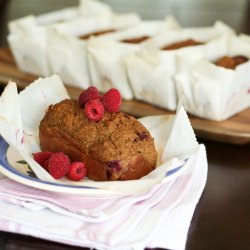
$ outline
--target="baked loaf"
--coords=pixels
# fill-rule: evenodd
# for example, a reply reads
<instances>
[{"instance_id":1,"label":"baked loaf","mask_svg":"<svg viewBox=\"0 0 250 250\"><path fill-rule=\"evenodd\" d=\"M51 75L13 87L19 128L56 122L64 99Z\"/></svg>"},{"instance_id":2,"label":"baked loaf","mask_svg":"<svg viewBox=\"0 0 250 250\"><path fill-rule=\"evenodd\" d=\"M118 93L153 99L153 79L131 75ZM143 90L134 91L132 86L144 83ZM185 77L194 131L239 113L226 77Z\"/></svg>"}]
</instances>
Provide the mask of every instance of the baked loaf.
<instances>
[{"instance_id":1,"label":"baked loaf","mask_svg":"<svg viewBox=\"0 0 250 250\"><path fill-rule=\"evenodd\" d=\"M219 66L230 69L234 69L239 65L248 61L249 59L247 57L240 55L236 55L238 56L229 57L231 56L224 56L216 61L215 63L218 67Z\"/></svg>"},{"instance_id":2,"label":"baked loaf","mask_svg":"<svg viewBox=\"0 0 250 250\"><path fill-rule=\"evenodd\" d=\"M93 36L99 36L109 33L115 32L115 29L110 29L106 30L98 31L90 33L80 36L79 35L79 39L84 40L86 40Z\"/></svg>"},{"instance_id":3,"label":"baked loaf","mask_svg":"<svg viewBox=\"0 0 250 250\"><path fill-rule=\"evenodd\" d=\"M157 152L154 145L154 140L146 128L138 121L133 117L121 112L113 113L105 112L104 116L100 121L96 122L89 120L85 114L84 109L80 108L77 102L72 100L66 99L54 105L49 106L48 110L40 124L39 129L40 144L43 151L62 152L66 154L74 161L83 161L86 165L89 178L96 181L123 180L127 180L138 179L152 171L156 166L157 156Z\"/></svg>"},{"instance_id":4,"label":"baked loaf","mask_svg":"<svg viewBox=\"0 0 250 250\"><path fill-rule=\"evenodd\" d=\"M189 40L186 40L174 43L166 46L161 49L164 50L173 50L183 48L183 47L194 46L204 44L201 42L199 42L192 39L187 39Z\"/></svg>"},{"instance_id":5,"label":"baked loaf","mask_svg":"<svg viewBox=\"0 0 250 250\"><path fill-rule=\"evenodd\" d=\"M127 39L120 40L122 41L120 42L134 44L138 44L143 42L150 38L149 36L140 36L142 37L138 37Z\"/></svg>"}]
</instances>

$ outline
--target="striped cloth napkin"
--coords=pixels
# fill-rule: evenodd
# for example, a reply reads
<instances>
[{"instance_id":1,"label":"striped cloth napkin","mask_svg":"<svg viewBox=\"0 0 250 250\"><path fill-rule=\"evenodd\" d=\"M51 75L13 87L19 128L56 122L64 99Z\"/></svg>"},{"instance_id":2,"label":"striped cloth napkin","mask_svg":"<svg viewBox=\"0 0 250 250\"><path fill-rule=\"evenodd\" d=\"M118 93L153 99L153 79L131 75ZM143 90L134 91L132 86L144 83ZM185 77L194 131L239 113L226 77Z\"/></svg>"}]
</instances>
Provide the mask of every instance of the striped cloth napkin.
<instances>
[{"instance_id":1,"label":"striped cloth napkin","mask_svg":"<svg viewBox=\"0 0 250 250\"><path fill-rule=\"evenodd\" d=\"M188 231L195 208L204 188L207 177L207 164L205 146L199 145L197 152L190 157L187 163L189 165L182 174L165 182L153 187L146 193L126 196L115 197L92 197L67 195L40 190L25 186L0 175L0 205L1 209L0 218L0 230L28 235L71 245L88 247L98 249L143 249L147 247L151 248L158 247L172 249L185 249Z\"/></svg>"}]
</instances>

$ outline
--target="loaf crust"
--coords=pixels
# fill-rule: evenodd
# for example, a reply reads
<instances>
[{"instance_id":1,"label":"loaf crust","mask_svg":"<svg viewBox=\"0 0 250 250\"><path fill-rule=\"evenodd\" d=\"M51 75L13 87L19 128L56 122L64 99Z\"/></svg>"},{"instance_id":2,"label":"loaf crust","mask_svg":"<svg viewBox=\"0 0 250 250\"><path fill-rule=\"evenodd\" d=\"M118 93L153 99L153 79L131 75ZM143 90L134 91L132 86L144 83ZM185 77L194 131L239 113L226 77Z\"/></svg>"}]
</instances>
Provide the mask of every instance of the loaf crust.
<instances>
[{"instance_id":1,"label":"loaf crust","mask_svg":"<svg viewBox=\"0 0 250 250\"><path fill-rule=\"evenodd\" d=\"M115 29L106 29L108 30L103 30L89 33L84 35L79 36L79 39L84 40L88 40L90 37L95 36L99 36L109 33L115 32Z\"/></svg>"},{"instance_id":2,"label":"loaf crust","mask_svg":"<svg viewBox=\"0 0 250 250\"><path fill-rule=\"evenodd\" d=\"M39 126L39 134L41 147L43 151L64 152L70 157L72 161L83 161L86 165L89 178L96 181L119 180L127 180L138 179L152 171L156 166L157 156L157 152L154 144L154 140L146 128L137 120L133 117L121 112L113 113L105 112L104 117L98 122L91 121L87 118L83 109L79 107L78 103L72 100L66 99L57 104L50 106Z\"/></svg>"},{"instance_id":3,"label":"loaf crust","mask_svg":"<svg viewBox=\"0 0 250 250\"><path fill-rule=\"evenodd\" d=\"M121 42L126 43L134 44L138 44L143 42L150 38L149 36L140 36L142 37L137 37L126 39L121 40Z\"/></svg>"},{"instance_id":4,"label":"loaf crust","mask_svg":"<svg viewBox=\"0 0 250 250\"><path fill-rule=\"evenodd\" d=\"M204 44L202 42L196 41L192 39L187 39L189 40L186 40L174 43L163 47L162 50L174 50L179 49L184 47L195 46Z\"/></svg>"},{"instance_id":5,"label":"loaf crust","mask_svg":"<svg viewBox=\"0 0 250 250\"><path fill-rule=\"evenodd\" d=\"M238 56L231 56L233 57L228 56L224 56L218 59L215 63L218 67L219 66L230 69L235 69L237 66L246 62L249 60L247 57L240 55L236 55Z\"/></svg>"}]
</instances>

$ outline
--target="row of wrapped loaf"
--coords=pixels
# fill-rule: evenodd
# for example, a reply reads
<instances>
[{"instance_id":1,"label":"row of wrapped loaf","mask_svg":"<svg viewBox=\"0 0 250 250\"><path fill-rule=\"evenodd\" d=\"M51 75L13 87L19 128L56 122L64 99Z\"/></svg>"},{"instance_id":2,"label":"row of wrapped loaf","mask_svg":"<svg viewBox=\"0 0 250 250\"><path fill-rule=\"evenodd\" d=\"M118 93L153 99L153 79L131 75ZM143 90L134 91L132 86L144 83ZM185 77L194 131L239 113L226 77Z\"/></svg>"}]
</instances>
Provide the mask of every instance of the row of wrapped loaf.
<instances>
[{"instance_id":1,"label":"row of wrapped loaf","mask_svg":"<svg viewBox=\"0 0 250 250\"><path fill-rule=\"evenodd\" d=\"M10 22L10 32L8 40L18 66L22 71L44 76L54 73L58 73L66 84L82 88L86 88L91 85L96 85L102 92L114 86L119 89L123 98L128 100L137 99L171 110L175 110L180 99L189 113L208 119L217 120L224 120L250 106L250 62L246 61L250 58L250 38L245 35L238 36L232 28L219 21L215 22L212 27L190 28L184 28L172 17L168 17L164 20L156 20L144 21L135 13L116 14L107 5L91 0L82 0L78 7L66 9L37 17L31 16ZM244 56L247 60L232 70L215 64L216 60L225 57ZM181 48L180 43L188 43L189 46ZM172 46L179 43L179 48Z\"/></svg>"}]
</instances>

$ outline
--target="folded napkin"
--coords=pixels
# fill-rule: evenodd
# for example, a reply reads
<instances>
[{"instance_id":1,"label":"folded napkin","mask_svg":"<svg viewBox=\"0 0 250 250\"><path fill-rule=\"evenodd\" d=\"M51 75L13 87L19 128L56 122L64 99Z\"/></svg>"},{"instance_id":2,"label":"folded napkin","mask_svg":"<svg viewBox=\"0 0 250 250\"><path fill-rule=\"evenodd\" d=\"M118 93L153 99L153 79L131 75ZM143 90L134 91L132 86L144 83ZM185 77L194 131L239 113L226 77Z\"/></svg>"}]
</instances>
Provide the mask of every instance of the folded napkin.
<instances>
[{"instance_id":1,"label":"folded napkin","mask_svg":"<svg viewBox=\"0 0 250 250\"><path fill-rule=\"evenodd\" d=\"M181 175L141 196L133 195L110 199L106 198L90 198L82 196L71 196L38 190L14 182L1 175L0 188L0 203L1 207L0 222L0 229L4 231L9 231L33 236L72 245L91 247L99 249L143 249L146 247L159 247L171 249L184 249L187 237L188 230L193 214L196 205L200 197L205 185L207 174L207 167L206 156L204 146L200 146L196 154L193 156L192 163ZM102 213L106 215L105 220L101 221L94 221L92 217L94 213L98 214Z\"/></svg>"}]
</instances>

